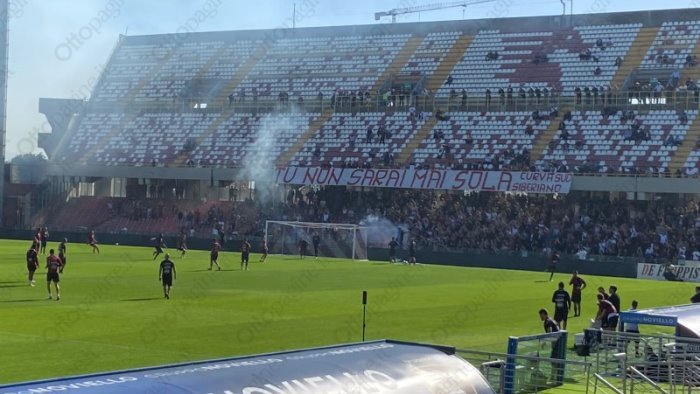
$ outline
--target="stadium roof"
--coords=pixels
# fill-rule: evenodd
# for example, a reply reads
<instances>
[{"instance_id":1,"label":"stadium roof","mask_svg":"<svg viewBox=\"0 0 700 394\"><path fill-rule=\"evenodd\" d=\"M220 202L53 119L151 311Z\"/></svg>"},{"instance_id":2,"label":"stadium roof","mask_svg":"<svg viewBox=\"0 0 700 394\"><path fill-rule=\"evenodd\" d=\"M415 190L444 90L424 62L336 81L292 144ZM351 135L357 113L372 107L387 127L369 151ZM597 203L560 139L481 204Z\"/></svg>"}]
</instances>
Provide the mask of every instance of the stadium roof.
<instances>
[{"instance_id":1,"label":"stadium roof","mask_svg":"<svg viewBox=\"0 0 700 394\"><path fill-rule=\"evenodd\" d=\"M453 354L455 349L392 341L372 342L211 361L61 379L11 386L0 386L0 394L53 391L108 394L113 393L153 392L182 393L205 392L292 392L328 392L355 391L359 388L364 392L426 393L438 390L475 394L493 394L494 392L476 368Z\"/></svg>"},{"instance_id":2,"label":"stadium roof","mask_svg":"<svg viewBox=\"0 0 700 394\"><path fill-rule=\"evenodd\" d=\"M646 309L635 312L621 312L621 323L633 323L645 325L650 325L676 327L677 333L682 336L700 338L700 304L687 304L689 305L670 306Z\"/></svg>"}]
</instances>

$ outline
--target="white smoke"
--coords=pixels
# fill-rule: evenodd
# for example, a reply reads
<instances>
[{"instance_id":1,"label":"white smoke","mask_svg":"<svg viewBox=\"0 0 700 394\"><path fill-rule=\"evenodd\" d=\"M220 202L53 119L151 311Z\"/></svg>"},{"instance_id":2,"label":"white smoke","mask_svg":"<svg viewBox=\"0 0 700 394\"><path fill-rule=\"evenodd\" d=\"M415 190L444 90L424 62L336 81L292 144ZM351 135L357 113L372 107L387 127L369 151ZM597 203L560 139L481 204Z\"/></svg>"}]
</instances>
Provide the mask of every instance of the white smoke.
<instances>
[{"instance_id":1,"label":"white smoke","mask_svg":"<svg viewBox=\"0 0 700 394\"><path fill-rule=\"evenodd\" d=\"M295 105L290 105L289 109L285 108L274 112L263 115L251 126L254 140L251 145L243 162L243 172L247 180L255 182L256 188L259 192L273 185L275 180L277 161L278 157L291 147L294 143L308 128L308 115L298 110ZM280 112L283 110L288 112Z\"/></svg>"},{"instance_id":2,"label":"white smoke","mask_svg":"<svg viewBox=\"0 0 700 394\"><path fill-rule=\"evenodd\" d=\"M369 215L360 221L360 225L366 228L368 243L370 247L385 247L388 245L392 238L396 238L399 242L399 230L401 226L395 224L387 218L381 217L374 215Z\"/></svg>"}]
</instances>

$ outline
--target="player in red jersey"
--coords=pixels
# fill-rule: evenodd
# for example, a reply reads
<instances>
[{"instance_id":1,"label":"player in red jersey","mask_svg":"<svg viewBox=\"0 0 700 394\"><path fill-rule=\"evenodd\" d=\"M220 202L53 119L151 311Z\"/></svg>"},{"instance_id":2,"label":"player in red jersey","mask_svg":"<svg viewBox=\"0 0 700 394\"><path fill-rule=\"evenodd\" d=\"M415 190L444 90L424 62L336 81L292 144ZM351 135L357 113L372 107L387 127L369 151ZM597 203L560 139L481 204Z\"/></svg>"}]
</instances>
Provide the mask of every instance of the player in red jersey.
<instances>
[{"instance_id":1,"label":"player in red jersey","mask_svg":"<svg viewBox=\"0 0 700 394\"><path fill-rule=\"evenodd\" d=\"M212 271L213 265L216 265L219 271L221 270L221 267L218 262L218 257L221 246L217 239L213 240L212 248L210 254L210 267L207 269Z\"/></svg>"},{"instance_id":2,"label":"player in red jersey","mask_svg":"<svg viewBox=\"0 0 700 394\"><path fill-rule=\"evenodd\" d=\"M597 296L599 309L595 319L601 321L601 328L605 330L616 331L619 318L618 312L614 305L608 300L604 298L603 294L599 293Z\"/></svg>"},{"instance_id":3,"label":"player in red jersey","mask_svg":"<svg viewBox=\"0 0 700 394\"><path fill-rule=\"evenodd\" d=\"M246 238L244 240L241 246L241 270L247 270L248 268L249 260L249 256L251 249L251 245Z\"/></svg>"},{"instance_id":4,"label":"player in red jersey","mask_svg":"<svg viewBox=\"0 0 700 394\"><path fill-rule=\"evenodd\" d=\"M262 254L260 260L261 263L265 261L268 255L269 251L266 239L263 239L261 249L262 247Z\"/></svg>"},{"instance_id":5,"label":"player in red jersey","mask_svg":"<svg viewBox=\"0 0 700 394\"><path fill-rule=\"evenodd\" d=\"M39 265L38 255L36 249L34 242L29 249L26 254L26 258L28 273L28 281L30 286L34 287L35 285L34 276L35 272Z\"/></svg>"},{"instance_id":6,"label":"player in red jersey","mask_svg":"<svg viewBox=\"0 0 700 394\"><path fill-rule=\"evenodd\" d=\"M162 233L157 236L157 237L153 238L154 242L154 247L155 249L153 253L153 260L155 261L158 256L163 253L164 253L163 249L166 248L166 247L163 234Z\"/></svg>"},{"instance_id":7,"label":"player in red jersey","mask_svg":"<svg viewBox=\"0 0 700 394\"><path fill-rule=\"evenodd\" d=\"M585 281L578 275L578 271L575 271L569 283L572 287L571 299L574 309L574 316L576 317L580 316L581 312L581 308L582 290L586 288L587 285Z\"/></svg>"},{"instance_id":8,"label":"player in red jersey","mask_svg":"<svg viewBox=\"0 0 700 394\"><path fill-rule=\"evenodd\" d=\"M33 241L32 241L35 246L38 254L41 243L41 228L37 228L34 234Z\"/></svg>"},{"instance_id":9,"label":"player in red jersey","mask_svg":"<svg viewBox=\"0 0 700 394\"><path fill-rule=\"evenodd\" d=\"M67 263L67 250L66 243L68 242L67 238L64 238L62 242L59 245L58 252L58 256L61 260L62 262L62 266L60 272L62 274L64 270Z\"/></svg>"},{"instance_id":10,"label":"player in red jersey","mask_svg":"<svg viewBox=\"0 0 700 394\"><path fill-rule=\"evenodd\" d=\"M97 253L99 254L100 252L96 239L94 230L91 230L88 236L88 243L92 248L93 253Z\"/></svg>"},{"instance_id":11,"label":"player in red jersey","mask_svg":"<svg viewBox=\"0 0 700 394\"><path fill-rule=\"evenodd\" d=\"M187 237L186 233L183 229L180 234L180 238L179 240L177 249L181 252L181 258L184 258L186 253L188 249L186 243Z\"/></svg>"},{"instance_id":12,"label":"player in red jersey","mask_svg":"<svg viewBox=\"0 0 700 394\"><path fill-rule=\"evenodd\" d=\"M47 282L48 298L46 299L52 300L51 286L51 282L53 282L56 290L56 301L60 300L59 272L63 264L59 257L55 255L54 249L51 249L47 258L46 269L47 267Z\"/></svg>"}]
</instances>

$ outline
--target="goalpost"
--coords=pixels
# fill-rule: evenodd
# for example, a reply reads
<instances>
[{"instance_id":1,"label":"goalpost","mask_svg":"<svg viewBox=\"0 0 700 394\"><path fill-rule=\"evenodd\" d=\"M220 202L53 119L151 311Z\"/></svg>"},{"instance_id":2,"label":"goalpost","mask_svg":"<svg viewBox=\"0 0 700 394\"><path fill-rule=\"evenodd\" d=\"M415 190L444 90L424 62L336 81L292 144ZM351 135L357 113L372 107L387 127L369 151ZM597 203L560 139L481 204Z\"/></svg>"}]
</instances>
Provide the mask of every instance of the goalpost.
<instances>
[{"instance_id":1,"label":"goalpost","mask_svg":"<svg viewBox=\"0 0 700 394\"><path fill-rule=\"evenodd\" d=\"M313 239L317 234L320 240L318 251L319 256L351 259L356 260L367 260L367 233L365 227L352 224L326 223L318 223L287 221L266 221L264 237L267 243L270 254L299 254L299 242L305 239L309 246L308 251L310 257L314 255L315 249Z\"/></svg>"}]
</instances>

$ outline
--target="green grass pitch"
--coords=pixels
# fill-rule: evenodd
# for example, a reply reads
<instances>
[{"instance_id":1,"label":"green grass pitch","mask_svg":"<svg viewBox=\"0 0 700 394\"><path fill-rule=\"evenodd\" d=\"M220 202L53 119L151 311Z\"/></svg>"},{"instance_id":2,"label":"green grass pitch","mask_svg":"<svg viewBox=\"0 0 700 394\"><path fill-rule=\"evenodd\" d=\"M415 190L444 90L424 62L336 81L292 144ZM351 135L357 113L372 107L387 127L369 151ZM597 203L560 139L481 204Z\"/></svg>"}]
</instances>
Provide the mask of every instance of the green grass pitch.
<instances>
[{"instance_id":1,"label":"green grass pitch","mask_svg":"<svg viewBox=\"0 0 700 394\"><path fill-rule=\"evenodd\" d=\"M548 273L433 266L409 266L327 259L301 261L292 256L272 256L262 265L253 254L249 271L239 271L239 253L221 252L222 272L208 271L208 251L190 251L184 260L174 256L178 274L170 300L164 300L158 278L158 264L151 259L152 249L103 245L101 255L93 255L86 244L69 244L69 262L61 279L62 301L47 301L44 262L37 274L37 287L27 286L24 256L29 242L1 241L0 250L0 342L0 383L6 383L80 374L352 342L361 340L361 290L368 290L367 339L393 339L451 345L456 347L505 352L507 336L539 333L543 330L536 311L543 307L551 309L551 295L558 280L569 281L569 274L557 274L554 283L547 282ZM570 319L569 331L578 333L595 313L595 288L617 283L624 307L635 297L643 307L685 303L693 292L694 284L593 277L582 274L590 287L584 292L583 317Z\"/></svg>"}]
</instances>

